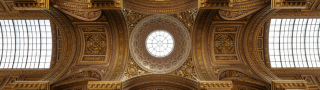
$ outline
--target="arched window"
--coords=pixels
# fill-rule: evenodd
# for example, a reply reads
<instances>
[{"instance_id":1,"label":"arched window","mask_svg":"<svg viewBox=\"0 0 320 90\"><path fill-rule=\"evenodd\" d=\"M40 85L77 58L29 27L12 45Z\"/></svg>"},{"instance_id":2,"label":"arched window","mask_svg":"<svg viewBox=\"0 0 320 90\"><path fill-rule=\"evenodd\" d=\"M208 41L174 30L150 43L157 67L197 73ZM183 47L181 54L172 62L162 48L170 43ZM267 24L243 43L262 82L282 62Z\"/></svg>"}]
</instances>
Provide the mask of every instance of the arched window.
<instances>
[{"instance_id":1,"label":"arched window","mask_svg":"<svg viewBox=\"0 0 320 90\"><path fill-rule=\"evenodd\" d=\"M320 18L298 18L296 19L271 19L269 31L269 51L271 67L276 68L307 68L320 67L320 49L319 51L320 43L319 30Z\"/></svg>"},{"instance_id":2,"label":"arched window","mask_svg":"<svg viewBox=\"0 0 320 90\"><path fill-rule=\"evenodd\" d=\"M31 20L25 19L27 20L0 20L0 54L0 68L7 69L13 69L20 68L22 69L27 68L34 69L41 68L39 69L49 68L50 66L52 51L52 36L50 22L49 20Z\"/></svg>"}]
</instances>

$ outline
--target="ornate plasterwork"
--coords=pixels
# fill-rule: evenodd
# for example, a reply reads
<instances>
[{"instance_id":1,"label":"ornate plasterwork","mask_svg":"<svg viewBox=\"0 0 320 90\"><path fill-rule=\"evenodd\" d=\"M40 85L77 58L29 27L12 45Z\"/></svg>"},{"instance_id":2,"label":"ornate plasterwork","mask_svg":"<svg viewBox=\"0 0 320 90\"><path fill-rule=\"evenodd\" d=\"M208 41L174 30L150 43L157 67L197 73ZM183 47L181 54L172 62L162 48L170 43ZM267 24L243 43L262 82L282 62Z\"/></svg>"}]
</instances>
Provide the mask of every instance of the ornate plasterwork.
<instances>
[{"instance_id":1,"label":"ornate plasterwork","mask_svg":"<svg viewBox=\"0 0 320 90\"><path fill-rule=\"evenodd\" d=\"M261 9L261 7L262 9L264 5L256 8L245 9L239 10L231 10L233 9L229 10L219 10L219 14L223 19L230 20L237 20L249 15Z\"/></svg>"},{"instance_id":2,"label":"ornate plasterwork","mask_svg":"<svg viewBox=\"0 0 320 90\"><path fill-rule=\"evenodd\" d=\"M193 61L190 55L187 60L181 67L176 70L172 72L166 74L168 74L175 75L191 79L196 80L198 80L198 78L195 72L194 67Z\"/></svg>"},{"instance_id":3,"label":"ornate plasterwork","mask_svg":"<svg viewBox=\"0 0 320 90\"><path fill-rule=\"evenodd\" d=\"M292 89L296 89L307 90L307 82L303 80L273 80L271 83L271 90L283 90Z\"/></svg>"},{"instance_id":4,"label":"ornate plasterwork","mask_svg":"<svg viewBox=\"0 0 320 90\"><path fill-rule=\"evenodd\" d=\"M187 28L190 34L191 33L192 33L193 26L196 18L198 14L199 9L196 9L192 10L184 12L173 14L169 14L169 15L174 17L181 21Z\"/></svg>"},{"instance_id":5,"label":"ornate plasterwork","mask_svg":"<svg viewBox=\"0 0 320 90\"><path fill-rule=\"evenodd\" d=\"M231 90L233 88L233 84L232 81L199 81L198 84L198 90Z\"/></svg>"},{"instance_id":6,"label":"ornate plasterwork","mask_svg":"<svg viewBox=\"0 0 320 90\"><path fill-rule=\"evenodd\" d=\"M217 54L235 54L235 38L236 34L234 33L215 33L214 38L214 53Z\"/></svg>"},{"instance_id":7,"label":"ornate plasterwork","mask_svg":"<svg viewBox=\"0 0 320 90\"><path fill-rule=\"evenodd\" d=\"M13 90L50 90L50 82L48 81L17 81L12 84L14 84L13 86Z\"/></svg>"},{"instance_id":8,"label":"ornate plasterwork","mask_svg":"<svg viewBox=\"0 0 320 90\"><path fill-rule=\"evenodd\" d=\"M301 0L297 1L287 0L271 0L271 8L280 9L308 9L314 4L316 0Z\"/></svg>"},{"instance_id":9,"label":"ornate plasterwork","mask_svg":"<svg viewBox=\"0 0 320 90\"><path fill-rule=\"evenodd\" d=\"M134 28L140 21L149 16L153 14L139 13L141 12L132 11L124 9L123 12L125 19L126 19L129 35L131 35L131 33Z\"/></svg>"},{"instance_id":10,"label":"ornate plasterwork","mask_svg":"<svg viewBox=\"0 0 320 90\"><path fill-rule=\"evenodd\" d=\"M101 79L101 75L97 72L93 71L81 71L83 72L79 72L63 80L62 81L75 79L89 77Z\"/></svg>"},{"instance_id":11,"label":"ornate plasterwork","mask_svg":"<svg viewBox=\"0 0 320 90\"><path fill-rule=\"evenodd\" d=\"M123 90L122 81L89 81L87 85L87 90Z\"/></svg>"},{"instance_id":12,"label":"ornate plasterwork","mask_svg":"<svg viewBox=\"0 0 320 90\"><path fill-rule=\"evenodd\" d=\"M228 77L238 77L248 79L252 79L256 80L254 78L248 75L241 72L232 70L227 70L229 71L225 71L220 74L219 79L220 79Z\"/></svg>"},{"instance_id":13,"label":"ornate plasterwork","mask_svg":"<svg viewBox=\"0 0 320 90\"><path fill-rule=\"evenodd\" d=\"M123 77L124 80L129 79L133 77L139 76L142 75L149 74L151 73L141 68L133 59L130 53L130 57L127 64L127 70L126 68L124 79Z\"/></svg>"},{"instance_id":14,"label":"ornate plasterwork","mask_svg":"<svg viewBox=\"0 0 320 90\"><path fill-rule=\"evenodd\" d=\"M271 1L268 0L198 0L199 6L197 6L201 9L234 9L249 8L263 5L268 4L266 3Z\"/></svg>"},{"instance_id":15,"label":"ornate plasterwork","mask_svg":"<svg viewBox=\"0 0 320 90\"><path fill-rule=\"evenodd\" d=\"M171 16L165 15L154 15L148 17L143 20L137 25L136 26L132 32L130 38L130 51L133 57L133 58L138 65L145 70L154 73L167 73L172 71L180 67L188 57L191 47L190 48L191 43L189 33L185 26L179 21L175 18ZM171 53L165 57L160 57L162 58L152 56L146 49L145 41L147 36L148 35L152 32L158 30L163 30L168 32L173 36L174 40L174 47L175 47Z\"/></svg>"},{"instance_id":16,"label":"ornate plasterwork","mask_svg":"<svg viewBox=\"0 0 320 90\"><path fill-rule=\"evenodd\" d=\"M182 12L194 9L196 8L198 4L197 5L197 0L164 0L160 1L148 0L124 0L124 8L129 10L142 12L146 13L159 14L164 14L175 13Z\"/></svg>"}]
</instances>

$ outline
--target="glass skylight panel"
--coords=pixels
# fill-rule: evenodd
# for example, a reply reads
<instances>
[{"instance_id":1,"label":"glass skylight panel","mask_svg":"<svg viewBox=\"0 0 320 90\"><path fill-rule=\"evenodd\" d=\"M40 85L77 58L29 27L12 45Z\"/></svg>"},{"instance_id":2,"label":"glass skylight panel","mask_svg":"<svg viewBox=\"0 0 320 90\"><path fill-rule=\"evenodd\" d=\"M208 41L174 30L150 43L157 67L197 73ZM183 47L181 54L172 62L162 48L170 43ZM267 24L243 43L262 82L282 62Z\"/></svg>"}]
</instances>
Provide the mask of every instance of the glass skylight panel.
<instances>
[{"instance_id":1,"label":"glass skylight panel","mask_svg":"<svg viewBox=\"0 0 320 90\"><path fill-rule=\"evenodd\" d=\"M271 67L274 68L309 68L320 67L320 55L319 51L320 43L319 30L320 18L298 18L296 19L271 19L269 31L269 51Z\"/></svg>"},{"instance_id":2,"label":"glass skylight panel","mask_svg":"<svg viewBox=\"0 0 320 90\"><path fill-rule=\"evenodd\" d=\"M0 20L0 56L1 54L0 61L0 68L5 69L43 69L48 68L50 67L52 50L52 39L50 21L48 20L39 20L35 19L37 20Z\"/></svg>"},{"instance_id":3,"label":"glass skylight panel","mask_svg":"<svg viewBox=\"0 0 320 90\"><path fill-rule=\"evenodd\" d=\"M149 53L154 56L157 57L164 57L170 54L174 47L174 42L173 38L170 33L169 33L166 31L160 30L159 30L152 32L147 38L146 43L146 47Z\"/></svg>"}]
</instances>

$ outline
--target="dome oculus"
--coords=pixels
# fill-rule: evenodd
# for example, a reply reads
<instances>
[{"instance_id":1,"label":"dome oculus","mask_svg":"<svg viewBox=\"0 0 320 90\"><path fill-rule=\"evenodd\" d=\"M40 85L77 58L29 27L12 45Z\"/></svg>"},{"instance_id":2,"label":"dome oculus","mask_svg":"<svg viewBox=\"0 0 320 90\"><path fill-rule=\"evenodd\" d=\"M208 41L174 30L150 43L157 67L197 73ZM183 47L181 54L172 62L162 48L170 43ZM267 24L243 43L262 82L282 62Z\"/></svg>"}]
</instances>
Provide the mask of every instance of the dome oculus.
<instances>
[{"instance_id":1,"label":"dome oculus","mask_svg":"<svg viewBox=\"0 0 320 90\"><path fill-rule=\"evenodd\" d=\"M158 31L153 31L153 32L149 34L146 40L146 48L148 52L152 55L156 57L164 57L170 54L172 51L174 47L174 40L171 34L166 31L162 30L156 30Z\"/></svg>"}]
</instances>

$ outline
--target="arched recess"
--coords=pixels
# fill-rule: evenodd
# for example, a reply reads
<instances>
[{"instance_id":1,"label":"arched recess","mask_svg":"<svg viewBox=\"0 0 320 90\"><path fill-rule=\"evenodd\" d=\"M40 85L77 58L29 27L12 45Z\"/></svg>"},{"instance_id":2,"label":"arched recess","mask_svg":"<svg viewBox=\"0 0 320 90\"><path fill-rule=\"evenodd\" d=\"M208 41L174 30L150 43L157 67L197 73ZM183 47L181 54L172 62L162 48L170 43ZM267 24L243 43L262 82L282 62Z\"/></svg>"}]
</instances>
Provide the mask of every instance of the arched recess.
<instances>
[{"instance_id":1,"label":"arched recess","mask_svg":"<svg viewBox=\"0 0 320 90\"><path fill-rule=\"evenodd\" d=\"M88 81L100 81L103 75L101 71L95 68L83 68L64 76L57 81L58 82L52 83L51 88L54 90L66 89L71 88L77 88L79 86L87 86Z\"/></svg>"},{"instance_id":2,"label":"arched recess","mask_svg":"<svg viewBox=\"0 0 320 90\"><path fill-rule=\"evenodd\" d=\"M210 81L217 80L215 74L214 74L210 65L211 62L210 61L208 51L208 46L207 42L208 40L208 36L210 29L211 22L213 21L214 16L217 12L217 10L200 10L197 16L192 33L192 48L191 53L192 51L192 58L194 62L197 75L198 76L200 81Z\"/></svg>"},{"instance_id":3,"label":"arched recess","mask_svg":"<svg viewBox=\"0 0 320 90\"><path fill-rule=\"evenodd\" d=\"M63 14L58 10L52 7L51 7L47 10L43 10L43 12L47 14L57 27L58 29L57 28L58 35L59 35L64 38L60 41L58 42L60 43L57 47L62 49L57 49L57 58L55 66L51 69L49 73L40 79L40 81L50 81L50 83L54 83L55 82L64 75L66 74L71 65L74 60L74 57L76 53L77 48L77 44L79 44L75 35L75 30L72 24L71 23L64 14Z\"/></svg>"},{"instance_id":4,"label":"arched recess","mask_svg":"<svg viewBox=\"0 0 320 90\"><path fill-rule=\"evenodd\" d=\"M266 82L259 77L254 75L254 74L247 72L244 70L236 68L226 68L221 70L220 70L218 74L218 77L220 81L232 81L234 86L238 88L243 87L249 89L266 89L270 87L270 84L267 82Z\"/></svg>"},{"instance_id":5,"label":"arched recess","mask_svg":"<svg viewBox=\"0 0 320 90\"><path fill-rule=\"evenodd\" d=\"M111 57L112 57L110 64L110 65L106 74L102 79L102 81L120 81L122 78L124 74L126 65L129 58L129 46L128 31L125 19L123 13L122 14L121 10L103 10L103 11L105 14L110 25L111 31L113 36L112 37L113 41L112 43L114 47L112 51L114 51L111 53L113 53Z\"/></svg>"},{"instance_id":6,"label":"arched recess","mask_svg":"<svg viewBox=\"0 0 320 90\"><path fill-rule=\"evenodd\" d=\"M249 64L249 65L256 74L265 81L269 83L271 83L271 80L279 80L279 78L269 70L263 62L262 59L261 55L259 55L258 48L258 37L259 29L260 31L263 24L275 13L280 9L271 9L271 6L268 6L258 12L251 20L247 25L246 29L245 30L241 32L240 42L239 44L242 49L240 55L241 57L246 59Z\"/></svg>"},{"instance_id":7,"label":"arched recess","mask_svg":"<svg viewBox=\"0 0 320 90\"><path fill-rule=\"evenodd\" d=\"M197 81L182 77L173 75L159 74L150 74L148 75L144 75L132 78L127 80L123 82L123 89L126 90L134 90L143 89L143 88L152 86L153 87L171 88L177 88L183 90L197 90L198 85Z\"/></svg>"}]
</instances>

